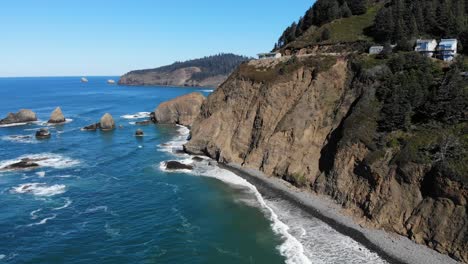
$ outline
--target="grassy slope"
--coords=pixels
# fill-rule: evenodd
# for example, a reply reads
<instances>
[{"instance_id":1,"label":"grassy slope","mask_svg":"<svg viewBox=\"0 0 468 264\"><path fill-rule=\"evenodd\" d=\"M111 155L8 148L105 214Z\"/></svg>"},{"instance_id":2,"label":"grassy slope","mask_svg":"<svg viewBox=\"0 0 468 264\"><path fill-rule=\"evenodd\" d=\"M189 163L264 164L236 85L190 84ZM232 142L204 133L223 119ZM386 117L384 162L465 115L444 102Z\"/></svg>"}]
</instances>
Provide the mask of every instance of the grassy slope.
<instances>
[{"instance_id":1,"label":"grassy slope","mask_svg":"<svg viewBox=\"0 0 468 264\"><path fill-rule=\"evenodd\" d=\"M306 33L295 41L286 46L288 47L293 48L300 48L319 43L328 44L343 42L351 42L363 40L372 41L372 38L364 34L364 30L372 25L377 13L382 6L381 4L377 4L377 5L370 7L367 13L363 15L339 19L327 24L326 24L319 28L315 27L310 28ZM328 28L331 34L329 40L323 42L319 42L322 31L326 28Z\"/></svg>"}]
</instances>

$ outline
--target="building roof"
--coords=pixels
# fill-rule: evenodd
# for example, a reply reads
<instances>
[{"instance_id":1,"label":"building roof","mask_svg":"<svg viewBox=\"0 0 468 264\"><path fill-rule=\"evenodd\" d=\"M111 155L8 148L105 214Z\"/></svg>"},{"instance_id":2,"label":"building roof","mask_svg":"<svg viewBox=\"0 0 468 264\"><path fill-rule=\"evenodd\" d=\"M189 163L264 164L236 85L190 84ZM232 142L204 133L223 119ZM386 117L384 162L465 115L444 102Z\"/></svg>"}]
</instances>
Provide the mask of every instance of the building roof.
<instances>
[{"instance_id":1,"label":"building roof","mask_svg":"<svg viewBox=\"0 0 468 264\"><path fill-rule=\"evenodd\" d=\"M432 42L438 42L434 39L417 39L417 43Z\"/></svg>"}]
</instances>

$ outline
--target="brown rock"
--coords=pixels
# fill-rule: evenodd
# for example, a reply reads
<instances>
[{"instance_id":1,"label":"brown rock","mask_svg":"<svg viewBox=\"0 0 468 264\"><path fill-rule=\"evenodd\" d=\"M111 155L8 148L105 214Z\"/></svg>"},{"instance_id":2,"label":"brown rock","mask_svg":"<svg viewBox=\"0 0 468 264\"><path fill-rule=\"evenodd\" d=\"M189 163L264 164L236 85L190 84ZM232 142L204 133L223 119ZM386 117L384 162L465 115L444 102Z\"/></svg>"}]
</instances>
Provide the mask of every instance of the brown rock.
<instances>
[{"instance_id":1,"label":"brown rock","mask_svg":"<svg viewBox=\"0 0 468 264\"><path fill-rule=\"evenodd\" d=\"M177 124L187 126L191 126L194 120L200 112L200 108L204 101L205 101L205 97L200 93L192 93L187 95L181 96L167 102L160 104L155 111L154 117L157 123L166 124Z\"/></svg>"},{"instance_id":2,"label":"brown rock","mask_svg":"<svg viewBox=\"0 0 468 264\"><path fill-rule=\"evenodd\" d=\"M176 161L169 161L167 162L166 163L166 169L169 170L192 170L193 168L193 166L184 164Z\"/></svg>"},{"instance_id":3,"label":"brown rock","mask_svg":"<svg viewBox=\"0 0 468 264\"><path fill-rule=\"evenodd\" d=\"M95 131L100 128L100 123L94 123L96 124L92 124L87 126L83 128L82 129L82 130L87 131Z\"/></svg>"},{"instance_id":4,"label":"brown rock","mask_svg":"<svg viewBox=\"0 0 468 264\"><path fill-rule=\"evenodd\" d=\"M21 109L20 111L15 114L13 113L9 113L5 119L0 120L0 125L2 125L20 123L32 122L37 121L37 117L35 113L28 109Z\"/></svg>"},{"instance_id":5,"label":"brown rock","mask_svg":"<svg viewBox=\"0 0 468 264\"><path fill-rule=\"evenodd\" d=\"M115 123L113 117L108 113L106 113L101 119L99 125L100 123L100 129L104 131L109 131L115 129Z\"/></svg>"},{"instance_id":6,"label":"brown rock","mask_svg":"<svg viewBox=\"0 0 468 264\"><path fill-rule=\"evenodd\" d=\"M47 139L51 137L51 134L47 128L42 128L40 129L36 132L35 137L38 139Z\"/></svg>"},{"instance_id":7,"label":"brown rock","mask_svg":"<svg viewBox=\"0 0 468 264\"><path fill-rule=\"evenodd\" d=\"M140 129L139 129L135 132L135 136L138 137L143 137L144 136L144 132Z\"/></svg>"},{"instance_id":8,"label":"brown rock","mask_svg":"<svg viewBox=\"0 0 468 264\"><path fill-rule=\"evenodd\" d=\"M52 113L50 118L48 122L49 123L54 124L58 124L66 122L66 120L64 116L60 107L57 107Z\"/></svg>"}]
</instances>

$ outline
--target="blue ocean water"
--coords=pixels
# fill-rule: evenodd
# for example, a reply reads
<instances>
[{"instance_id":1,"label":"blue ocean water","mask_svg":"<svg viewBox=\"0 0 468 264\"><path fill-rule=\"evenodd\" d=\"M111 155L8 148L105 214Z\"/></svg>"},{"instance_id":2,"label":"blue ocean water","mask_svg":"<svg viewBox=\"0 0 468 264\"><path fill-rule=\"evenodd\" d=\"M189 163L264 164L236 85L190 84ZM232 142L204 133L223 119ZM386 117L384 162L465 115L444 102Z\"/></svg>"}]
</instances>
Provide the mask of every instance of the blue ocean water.
<instances>
[{"instance_id":1,"label":"blue ocean water","mask_svg":"<svg viewBox=\"0 0 468 264\"><path fill-rule=\"evenodd\" d=\"M161 164L165 161L174 159L190 162L191 156L174 153L187 138L187 128L167 125L136 126L134 122L145 118L159 103L187 93L198 91L208 95L211 90L192 88L164 87L131 87L107 85L104 77L89 78L89 83L80 83L79 78L0 78L0 116L25 108L34 110L41 121L33 124L0 128L0 168L24 157L49 158L41 162L42 167L29 171L0 172L0 263L286 263L385 263L378 256L351 239L340 234L318 220L273 197L264 198L249 184L232 173L208 165L208 161L200 162L194 172L166 172ZM50 139L38 142L34 137L35 131L43 126L56 106L61 106L68 123L58 126L48 126L52 134ZM105 113L110 113L121 127L109 132L84 132L79 129L97 121ZM138 127L144 131L145 137L139 139L132 136Z\"/></svg>"}]
</instances>

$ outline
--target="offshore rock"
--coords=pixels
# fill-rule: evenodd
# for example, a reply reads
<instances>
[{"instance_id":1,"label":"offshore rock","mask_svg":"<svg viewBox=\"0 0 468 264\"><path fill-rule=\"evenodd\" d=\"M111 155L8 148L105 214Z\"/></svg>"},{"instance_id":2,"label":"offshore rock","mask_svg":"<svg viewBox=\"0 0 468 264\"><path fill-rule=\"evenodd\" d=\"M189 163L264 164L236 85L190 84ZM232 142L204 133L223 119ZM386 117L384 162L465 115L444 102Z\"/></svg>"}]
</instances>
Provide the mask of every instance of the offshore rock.
<instances>
[{"instance_id":1,"label":"offshore rock","mask_svg":"<svg viewBox=\"0 0 468 264\"><path fill-rule=\"evenodd\" d=\"M205 100L205 97L200 93L195 92L187 95L181 96L169 101L163 103L158 106L154 113L154 119L156 123L165 124L177 124L185 126L191 126L195 118L199 115L201 106Z\"/></svg>"},{"instance_id":2,"label":"offshore rock","mask_svg":"<svg viewBox=\"0 0 468 264\"><path fill-rule=\"evenodd\" d=\"M115 129L115 123L113 117L108 113L106 113L100 120L100 129L104 131L109 131Z\"/></svg>"},{"instance_id":3,"label":"offshore rock","mask_svg":"<svg viewBox=\"0 0 468 264\"><path fill-rule=\"evenodd\" d=\"M17 123L24 123L37 121L37 117L35 113L32 111L28 109L21 109L20 111L15 114L16 113L9 113L5 119L0 120L0 125L14 124Z\"/></svg>"},{"instance_id":4,"label":"offshore rock","mask_svg":"<svg viewBox=\"0 0 468 264\"><path fill-rule=\"evenodd\" d=\"M60 107L57 107L52 113L50 118L48 122L49 123L54 124L58 124L66 122L66 120L64 116Z\"/></svg>"}]
</instances>

